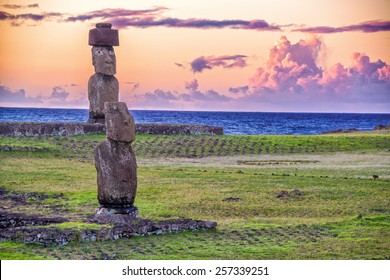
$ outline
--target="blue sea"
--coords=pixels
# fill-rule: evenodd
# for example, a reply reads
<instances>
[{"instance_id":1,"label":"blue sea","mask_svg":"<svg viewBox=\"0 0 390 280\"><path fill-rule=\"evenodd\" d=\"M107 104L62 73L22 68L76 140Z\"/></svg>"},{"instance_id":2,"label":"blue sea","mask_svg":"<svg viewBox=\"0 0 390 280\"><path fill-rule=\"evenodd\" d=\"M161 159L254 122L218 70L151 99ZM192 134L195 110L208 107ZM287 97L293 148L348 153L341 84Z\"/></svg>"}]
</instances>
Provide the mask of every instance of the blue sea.
<instances>
[{"instance_id":1,"label":"blue sea","mask_svg":"<svg viewBox=\"0 0 390 280\"><path fill-rule=\"evenodd\" d=\"M130 112L133 116L136 123L160 123L183 124L197 124L217 126L222 126L226 135L264 135L268 134L283 135L291 134L296 135L318 134L341 129L345 130L353 128L360 130L369 130L374 129L377 124L390 125L390 114L372 114L350 113L289 113L257 112L206 112L184 111L167 111L131 110ZM82 109L11 108L0 107L0 122L85 122L88 118L88 109Z\"/></svg>"}]
</instances>

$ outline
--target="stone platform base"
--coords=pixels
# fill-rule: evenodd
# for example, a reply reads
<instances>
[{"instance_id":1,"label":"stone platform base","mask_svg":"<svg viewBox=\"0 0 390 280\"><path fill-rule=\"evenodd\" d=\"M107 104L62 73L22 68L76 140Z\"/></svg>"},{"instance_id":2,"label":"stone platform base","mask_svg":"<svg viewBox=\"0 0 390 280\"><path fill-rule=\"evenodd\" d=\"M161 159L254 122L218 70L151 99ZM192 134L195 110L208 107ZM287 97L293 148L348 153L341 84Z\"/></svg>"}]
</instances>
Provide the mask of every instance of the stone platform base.
<instances>
[{"instance_id":1,"label":"stone platform base","mask_svg":"<svg viewBox=\"0 0 390 280\"><path fill-rule=\"evenodd\" d=\"M110 223L113 224L127 224L138 218L138 210L136 207L122 208L114 208L100 207L95 210L95 215L93 220L97 222L97 223L106 224Z\"/></svg>"},{"instance_id":2,"label":"stone platform base","mask_svg":"<svg viewBox=\"0 0 390 280\"><path fill-rule=\"evenodd\" d=\"M71 229L61 229L55 226L67 220L60 218L55 219L46 217L28 216L20 214L0 213L0 242L10 241L46 245L56 245L63 246L73 242L89 242L109 240L114 240L122 238L129 238L137 236L160 235L166 233L180 232L186 230L214 230L218 223L214 221L204 221L188 219L176 219L159 221L155 221L139 218L128 219L121 223L108 223L112 226L99 229L87 229L83 230ZM118 219L119 217L123 218L126 214L112 214ZM91 218L92 223L96 222L95 218ZM41 225L45 227L39 227Z\"/></svg>"},{"instance_id":3,"label":"stone platform base","mask_svg":"<svg viewBox=\"0 0 390 280\"><path fill-rule=\"evenodd\" d=\"M97 133L105 132L106 129L104 123L100 123L96 121L91 121L91 123L77 123L43 122L37 123L11 122L0 122L0 136L9 136L13 137L24 136L64 136ZM136 124L136 134L149 134L172 135L198 135L202 134L207 135L224 135L223 128L214 126L200 125L172 124Z\"/></svg>"},{"instance_id":4,"label":"stone platform base","mask_svg":"<svg viewBox=\"0 0 390 280\"><path fill-rule=\"evenodd\" d=\"M87 123L92 124L100 124L105 125L105 119L101 118L103 119L97 119L89 118L87 122Z\"/></svg>"},{"instance_id":5,"label":"stone platform base","mask_svg":"<svg viewBox=\"0 0 390 280\"><path fill-rule=\"evenodd\" d=\"M65 245L71 242L86 242L110 240L115 240L121 238L130 238L134 236L145 236L176 232L187 230L213 230L217 226L217 222L211 221L205 221L182 218L156 221L135 217L138 213L137 208L133 207L129 207L120 209L104 209L98 208L96 212L102 215L112 215L127 216L124 222L102 224L96 221L94 215L89 216L79 215L67 217L66 212L61 209L59 210L56 205L65 203L62 193L55 196L37 192L28 193L12 191L0 187L0 205L11 205L11 207L0 207L0 242L11 241L47 245ZM47 205L52 212L58 212L57 215L31 215L11 212L11 211L25 206L27 198L34 198L31 205L41 205L41 201L49 198L55 200L52 205ZM59 227L59 225L67 222L80 222L89 229L84 229L76 223L68 228ZM34 204L37 200L40 204Z\"/></svg>"}]
</instances>

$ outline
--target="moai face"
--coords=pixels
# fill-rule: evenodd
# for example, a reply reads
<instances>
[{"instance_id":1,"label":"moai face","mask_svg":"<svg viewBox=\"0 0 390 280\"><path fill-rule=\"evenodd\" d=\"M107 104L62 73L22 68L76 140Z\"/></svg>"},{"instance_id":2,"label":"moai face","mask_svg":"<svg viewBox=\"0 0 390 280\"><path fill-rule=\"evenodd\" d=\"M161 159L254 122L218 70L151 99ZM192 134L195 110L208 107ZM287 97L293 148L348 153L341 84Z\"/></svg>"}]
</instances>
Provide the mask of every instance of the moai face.
<instances>
[{"instance_id":1,"label":"moai face","mask_svg":"<svg viewBox=\"0 0 390 280\"><path fill-rule=\"evenodd\" d=\"M133 118L129 113L126 103L122 102L106 102L105 105L106 134L108 138L115 141L126 142L132 143L135 139L135 124Z\"/></svg>"},{"instance_id":2,"label":"moai face","mask_svg":"<svg viewBox=\"0 0 390 280\"><path fill-rule=\"evenodd\" d=\"M113 47L107 46L93 46L92 51L92 59L96 74L97 73L99 73L107 75L115 75L116 73L116 60L115 53Z\"/></svg>"}]
</instances>

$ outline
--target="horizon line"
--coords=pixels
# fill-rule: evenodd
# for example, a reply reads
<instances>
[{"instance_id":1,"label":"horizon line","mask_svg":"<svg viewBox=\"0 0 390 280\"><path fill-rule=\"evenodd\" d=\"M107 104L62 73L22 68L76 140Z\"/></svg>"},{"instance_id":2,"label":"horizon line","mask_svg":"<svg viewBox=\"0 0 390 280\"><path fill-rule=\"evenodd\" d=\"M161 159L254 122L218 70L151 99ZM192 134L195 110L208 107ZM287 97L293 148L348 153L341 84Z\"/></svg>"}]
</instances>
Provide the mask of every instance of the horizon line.
<instances>
[{"instance_id":1,"label":"horizon line","mask_svg":"<svg viewBox=\"0 0 390 280\"><path fill-rule=\"evenodd\" d=\"M251 110L245 111L220 110L192 110L170 109L129 109L129 111L149 111L172 112L194 112L217 113L298 113L305 114L303 113L314 114L322 114L320 113L336 114L389 114L390 116L390 112L355 112L357 111L352 112L344 111L340 112L334 111L255 111ZM88 110L88 108L84 108L54 107L46 108L48 107L26 107L4 106L0 105L0 109L6 108L15 109L37 109L60 110Z\"/></svg>"}]
</instances>

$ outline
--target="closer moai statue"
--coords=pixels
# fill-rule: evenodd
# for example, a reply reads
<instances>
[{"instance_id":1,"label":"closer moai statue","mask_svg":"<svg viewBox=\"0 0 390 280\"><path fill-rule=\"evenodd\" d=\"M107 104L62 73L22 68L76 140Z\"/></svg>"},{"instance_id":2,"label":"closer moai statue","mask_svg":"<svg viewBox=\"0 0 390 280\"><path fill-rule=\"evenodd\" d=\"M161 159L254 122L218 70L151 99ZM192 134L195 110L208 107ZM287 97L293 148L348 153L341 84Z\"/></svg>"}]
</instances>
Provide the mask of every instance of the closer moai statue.
<instances>
[{"instance_id":1,"label":"closer moai statue","mask_svg":"<svg viewBox=\"0 0 390 280\"><path fill-rule=\"evenodd\" d=\"M97 171L98 199L101 207L97 212L95 216L101 221L106 222L115 222L114 214L125 214L131 218L136 218L138 214L138 209L133 206L137 188L136 160L132 149L131 144L135 139L135 124L133 118L129 113L126 103L122 102L105 102L105 115L106 133L107 139L98 146L94 151L95 165Z\"/></svg>"},{"instance_id":2,"label":"closer moai statue","mask_svg":"<svg viewBox=\"0 0 390 280\"><path fill-rule=\"evenodd\" d=\"M94 66L95 74L91 76L88 82L88 96L90 104L89 111L89 123L104 123L104 106L105 102L118 102L119 90L119 85L118 81L114 75L116 74L116 58L113 46L119 46L118 30L111 29L112 25L109 23L97 23L95 29L91 29L89 32L89 45L93 46L92 49L92 63Z\"/></svg>"}]
</instances>

